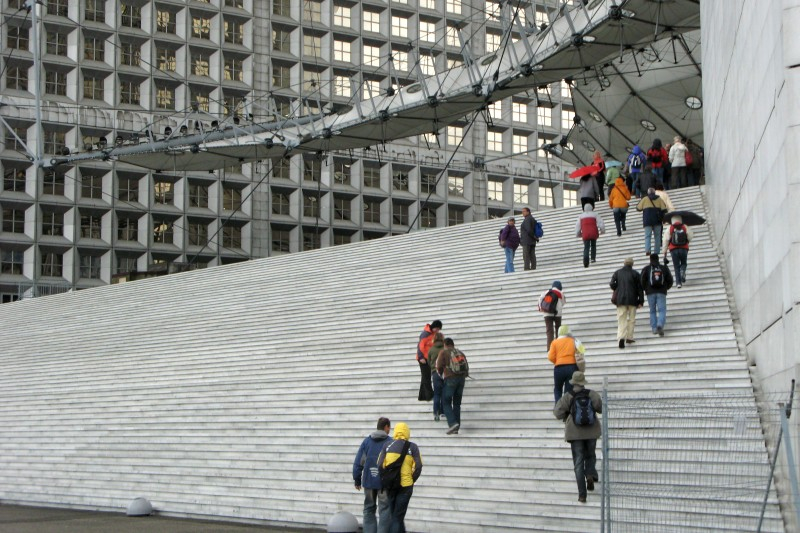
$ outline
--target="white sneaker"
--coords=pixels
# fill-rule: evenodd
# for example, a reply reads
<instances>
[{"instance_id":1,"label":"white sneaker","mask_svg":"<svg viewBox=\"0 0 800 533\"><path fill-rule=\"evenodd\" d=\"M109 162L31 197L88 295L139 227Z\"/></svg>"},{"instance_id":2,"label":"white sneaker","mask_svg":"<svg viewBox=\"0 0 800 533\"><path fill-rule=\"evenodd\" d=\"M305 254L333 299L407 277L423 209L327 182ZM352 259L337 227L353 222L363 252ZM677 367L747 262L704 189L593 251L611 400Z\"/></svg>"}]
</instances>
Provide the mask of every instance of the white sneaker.
<instances>
[{"instance_id":1,"label":"white sneaker","mask_svg":"<svg viewBox=\"0 0 800 533\"><path fill-rule=\"evenodd\" d=\"M457 423L447 429L446 434L453 434L458 433L458 432L460 425Z\"/></svg>"}]
</instances>

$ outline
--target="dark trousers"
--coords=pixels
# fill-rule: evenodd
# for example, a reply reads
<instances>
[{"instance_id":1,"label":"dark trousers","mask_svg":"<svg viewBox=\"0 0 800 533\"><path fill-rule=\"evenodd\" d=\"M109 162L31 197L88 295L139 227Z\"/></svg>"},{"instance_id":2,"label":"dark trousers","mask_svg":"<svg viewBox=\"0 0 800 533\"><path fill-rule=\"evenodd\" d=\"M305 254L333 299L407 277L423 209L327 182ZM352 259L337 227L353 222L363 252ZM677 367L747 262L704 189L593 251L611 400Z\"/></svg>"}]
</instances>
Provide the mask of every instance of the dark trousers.
<instances>
[{"instance_id":1,"label":"dark trousers","mask_svg":"<svg viewBox=\"0 0 800 533\"><path fill-rule=\"evenodd\" d=\"M523 251L524 270L536 270L536 258L535 251L536 243L535 243L529 245L525 244L520 245Z\"/></svg>"},{"instance_id":2,"label":"dark trousers","mask_svg":"<svg viewBox=\"0 0 800 533\"><path fill-rule=\"evenodd\" d=\"M685 283L685 279L688 255L688 249L684 248L675 248L669 251L673 261L673 267L675 274L675 283Z\"/></svg>"},{"instance_id":3,"label":"dark trousers","mask_svg":"<svg viewBox=\"0 0 800 533\"><path fill-rule=\"evenodd\" d=\"M616 231L618 236L621 236L621 232L626 229L626 217L628 208L613 208L613 212L614 220Z\"/></svg>"},{"instance_id":4,"label":"dark trousers","mask_svg":"<svg viewBox=\"0 0 800 533\"><path fill-rule=\"evenodd\" d=\"M431 380L431 370L427 361L424 363L419 363L421 374L421 381L418 399L420 401L431 401L434 396Z\"/></svg>"},{"instance_id":5,"label":"dark trousers","mask_svg":"<svg viewBox=\"0 0 800 533\"><path fill-rule=\"evenodd\" d=\"M547 342L547 350L549 351L551 343L557 335L558 328L560 328L562 320L561 316L544 315L544 319L546 328Z\"/></svg>"},{"instance_id":6,"label":"dark trousers","mask_svg":"<svg viewBox=\"0 0 800 533\"><path fill-rule=\"evenodd\" d=\"M585 267L589 265L590 256L591 254L591 260L594 261L596 260L596 239L588 239L584 241L583 263Z\"/></svg>"},{"instance_id":7,"label":"dark trousers","mask_svg":"<svg viewBox=\"0 0 800 533\"><path fill-rule=\"evenodd\" d=\"M605 174L603 173L599 173L595 178L598 186L598 190L600 191L599 195L600 197L598 198L602 201L605 200L604 190L605 180Z\"/></svg>"},{"instance_id":8,"label":"dark trousers","mask_svg":"<svg viewBox=\"0 0 800 533\"><path fill-rule=\"evenodd\" d=\"M687 167L683 166L684 167L672 167L672 183L674 188L681 188L687 186Z\"/></svg>"},{"instance_id":9,"label":"dark trousers","mask_svg":"<svg viewBox=\"0 0 800 533\"><path fill-rule=\"evenodd\" d=\"M389 533L406 533L404 522L404 518L413 492L413 486L409 486L393 491L389 491L389 501L392 519Z\"/></svg>"},{"instance_id":10,"label":"dark trousers","mask_svg":"<svg viewBox=\"0 0 800 533\"><path fill-rule=\"evenodd\" d=\"M554 367L554 390L555 402L558 402L565 392L571 391L573 387L569 383L574 372L579 370L576 364L567 364L565 365L559 365Z\"/></svg>"},{"instance_id":11,"label":"dark trousers","mask_svg":"<svg viewBox=\"0 0 800 533\"><path fill-rule=\"evenodd\" d=\"M578 487L579 496L585 497L587 493L586 484L586 477L590 478L596 481L599 479L596 468L596 439L589 439L585 440L570 441L571 445L575 476Z\"/></svg>"}]
</instances>

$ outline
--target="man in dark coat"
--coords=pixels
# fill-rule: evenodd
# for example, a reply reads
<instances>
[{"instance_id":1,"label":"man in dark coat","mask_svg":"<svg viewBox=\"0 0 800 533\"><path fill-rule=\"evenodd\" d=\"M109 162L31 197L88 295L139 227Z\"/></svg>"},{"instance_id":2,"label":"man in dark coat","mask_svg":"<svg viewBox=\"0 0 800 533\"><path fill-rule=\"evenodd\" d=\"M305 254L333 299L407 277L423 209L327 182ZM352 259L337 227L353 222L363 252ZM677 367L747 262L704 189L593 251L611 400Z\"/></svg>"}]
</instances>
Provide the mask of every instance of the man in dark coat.
<instances>
[{"instance_id":1,"label":"man in dark coat","mask_svg":"<svg viewBox=\"0 0 800 533\"><path fill-rule=\"evenodd\" d=\"M355 488L360 491L363 486L365 497L363 511L363 533L388 533L391 521L391 513L388 495L382 488L377 461L381 453L392 441L389 435L391 424L389 418L381 417L378 421L376 430L364 439L358 451L353 464L353 476ZM376 507L379 511L380 523L375 518Z\"/></svg>"},{"instance_id":2,"label":"man in dark coat","mask_svg":"<svg viewBox=\"0 0 800 533\"><path fill-rule=\"evenodd\" d=\"M573 387L571 392L565 393L554 407L554 417L565 422L565 440L569 442L571 446L575 474L578 487L579 496L578 501L586 504L587 490L593 491L595 482L599 480L596 468L596 441L601 435L601 425L599 417L595 416L592 425L577 425L572 416L572 403L577 395L588 395L591 402L591 406L595 414L602 413L602 399L596 391L585 389L586 381L583 371L575 371L570 382Z\"/></svg>"},{"instance_id":3,"label":"man in dark coat","mask_svg":"<svg viewBox=\"0 0 800 533\"><path fill-rule=\"evenodd\" d=\"M641 275L642 286L647 297L650 311L650 322L652 333L660 336L664 336L664 329L666 321L667 305L667 291L673 286L673 278L669 268L666 264L660 264L658 255L652 254L650 258L650 264L643 269Z\"/></svg>"},{"instance_id":4,"label":"man in dark coat","mask_svg":"<svg viewBox=\"0 0 800 533\"><path fill-rule=\"evenodd\" d=\"M611 288L614 292L613 301L617 307L618 329L617 335L619 348L623 349L626 343L634 343L634 332L636 309L642 307L644 302L643 289L639 272L633 269L634 259L629 257L624 260L624 266L613 274L610 284Z\"/></svg>"},{"instance_id":5,"label":"man in dark coat","mask_svg":"<svg viewBox=\"0 0 800 533\"><path fill-rule=\"evenodd\" d=\"M520 228L520 242L523 252L524 270L536 270L536 259L535 250L536 244L539 240L535 235L536 219L533 217L529 208L526 207L522 209L522 214L524 218Z\"/></svg>"}]
</instances>

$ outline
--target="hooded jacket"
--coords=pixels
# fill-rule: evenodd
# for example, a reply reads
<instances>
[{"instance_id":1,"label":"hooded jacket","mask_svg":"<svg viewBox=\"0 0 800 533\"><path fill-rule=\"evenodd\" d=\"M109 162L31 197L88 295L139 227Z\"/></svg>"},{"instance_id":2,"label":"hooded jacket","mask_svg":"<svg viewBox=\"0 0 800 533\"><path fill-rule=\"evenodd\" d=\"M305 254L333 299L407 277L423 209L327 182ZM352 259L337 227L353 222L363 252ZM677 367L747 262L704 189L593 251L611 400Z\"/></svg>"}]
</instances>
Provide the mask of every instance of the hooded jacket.
<instances>
[{"instance_id":1,"label":"hooded jacket","mask_svg":"<svg viewBox=\"0 0 800 533\"><path fill-rule=\"evenodd\" d=\"M584 387L580 385L573 385L573 391L565 393L556 404L553 411L554 415L557 419L565 421L565 440L568 442L580 440L597 440L601 435L601 426L600 417L596 415L594 424L591 426L577 426L574 422L571 415L571 403L575 393L584 390ZM602 413L602 399L597 392L590 390L589 395L594 411L598 414Z\"/></svg>"},{"instance_id":2,"label":"hooded jacket","mask_svg":"<svg viewBox=\"0 0 800 533\"><path fill-rule=\"evenodd\" d=\"M510 224L506 224L503 228L500 233L499 239L503 245L504 248L510 248L516 250L520 243L520 236L518 231L515 226Z\"/></svg>"},{"instance_id":3,"label":"hooded jacket","mask_svg":"<svg viewBox=\"0 0 800 533\"><path fill-rule=\"evenodd\" d=\"M361 486L365 489L381 489L381 481L378 470L378 459L381 453L384 449L393 440L382 430L375 430L367 437L363 441L356 455L353 465L353 476L354 482L357 487Z\"/></svg>"},{"instance_id":4,"label":"hooded jacket","mask_svg":"<svg viewBox=\"0 0 800 533\"><path fill-rule=\"evenodd\" d=\"M668 266L657 261L654 264L652 258L650 264L643 268L641 274L641 282L644 292L648 295L657 293L664 294L673 286L674 279ZM652 287L650 283L650 272L654 266L659 266L664 274L664 280L663 287L657 288Z\"/></svg>"},{"instance_id":5,"label":"hooded jacket","mask_svg":"<svg viewBox=\"0 0 800 533\"><path fill-rule=\"evenodd\" d=\"M606 185L610 187L615 185L616 179L620 177L620 169L617 167L612 167L606 170Z\"/></svg>"},{"instance_id":6,"label":"hooded jacket","mask_svg":"<svg viewBox=\"0 0 800 533\"><path fill-rule=\"evenodd\" d=\"M627 209L629 206L628 202L631 198L631 194L625 182L621 177L616 179L614 186L609 195L609 205L612 209L617 208L622 208Z\"/></svg>"},{"instance_id":7,"label":"hooded jacket","mask_svg":"<svg viewBox=\"0 0 800 533\"><path fill-rule=\"evenodd\" d=\"M418 363L422 364L423 359L427 362L429 351L434 341L434 333L432 332L430 324L426 324L419 338L416 356Z\"/></svg>"},{"instance_id":8,"label":"hooded jacket","mask_svg":"<svg viewBox=\"0 0 800 533\"><path fill-rule=\"evenodd\" d=\"M669 154L669 160L673 168L674 167L686 167L686 155L687 149L686 145L678 141L673 144L670 149Z\"/></svg>"},{"instance_id":9,"label":"hooded jacket","mask_svg":"<svg viewBox=\"0 0 800 533\"><path fill-rule=\"evenodd\" d=\"M636 209L643 212L643 227L652 226L660 226L662 223L663 216L667 211L666 205L663 200L654 192L641 199L637 205Z\"/></svg>"},{"instance_id":10,"label":"hooded jacket","mask_svg":"<svg viewBox=\"0 0 800 533\"><path fill-rule=\"evenodd\" d=\"M632 268L632 266L624 266L613 274L610 284L611 289L617 291L617 306L639 306L644 304L643 288L641 282L640 273Z\"/></svg>"},{"instance_id":11,"label":"hooded jacket","mask_svg":"<svg viewBox=\"0 0 800 533\"><path fill-rule=\"evenodd\" d=\"M399 459L406 441L410 440L410 430L407 424L402 422L395 425L394 434L394 441L385 448L381 453L378 459L377 463L385 467ZM418 447L415 443L411 442L400 472L402 487L412 487L420 475L422 470L422 460Z\"/></svg>"},{"instance_id":12,"label":"hooded jacket","mask_svg":"<svg viewBox=\"0 0 800 533\"><path fill-rule=\"evenodd\" d=\"M556 366L577 364L576 357L576 342L573 336L569 333L569 329L562 325L559 329L559 335L551 344L548 353L548 359Z\"/></svg>"},{"instance_id":13,"label":"hooded jacket","mask_svg":"<svg viewBox=\"0 0 800 533\"><path fill-rule=\"evenodd\" d=\"M583 212L579 217L576 223L576 236L581 237L585 240L593 240L598 238L600 234L606 233L603 220L595 213L591 204L588 203L583 206Z\"/></svg>"},{"instance_id":14,"label":"hooded jacket","mask_svg":"<svg viewBox=\"0 0 800 533\"><path fill-rule=\"evenodd\" d=\"M642 152L641 148L637 144L633 148L632 153L628 157L626 163L627 169L628 167L629 174L633 175L641 173L644 169L646 162L646 154ZM640 161L640 165L637 169L633 165L633 160L638 157Z\"/></svg>"}]
</instances>

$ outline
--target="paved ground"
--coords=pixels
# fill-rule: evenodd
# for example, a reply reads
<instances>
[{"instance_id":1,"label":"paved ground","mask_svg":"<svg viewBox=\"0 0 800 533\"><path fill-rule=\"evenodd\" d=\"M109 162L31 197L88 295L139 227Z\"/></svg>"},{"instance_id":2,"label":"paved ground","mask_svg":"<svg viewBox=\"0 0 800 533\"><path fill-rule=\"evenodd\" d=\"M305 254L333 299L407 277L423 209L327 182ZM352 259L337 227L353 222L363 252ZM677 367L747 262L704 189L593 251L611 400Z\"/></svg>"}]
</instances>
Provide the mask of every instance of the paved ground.
<instances>
[{"instance_id":1,"label":"paved ground","mask_svg":"<svg viewBox=\"0 0 800 533\"><path fill-rule=\"evenodd\" d=\"M129 517L122 513L113 513L51 508L44 508L9 505L0 505L0 533L253 533L257 531L268 533L317 533L324 530L296 529L285 529L255 525L174 518L160 516L138 517Z\"/></svg>"}]
</instances>

